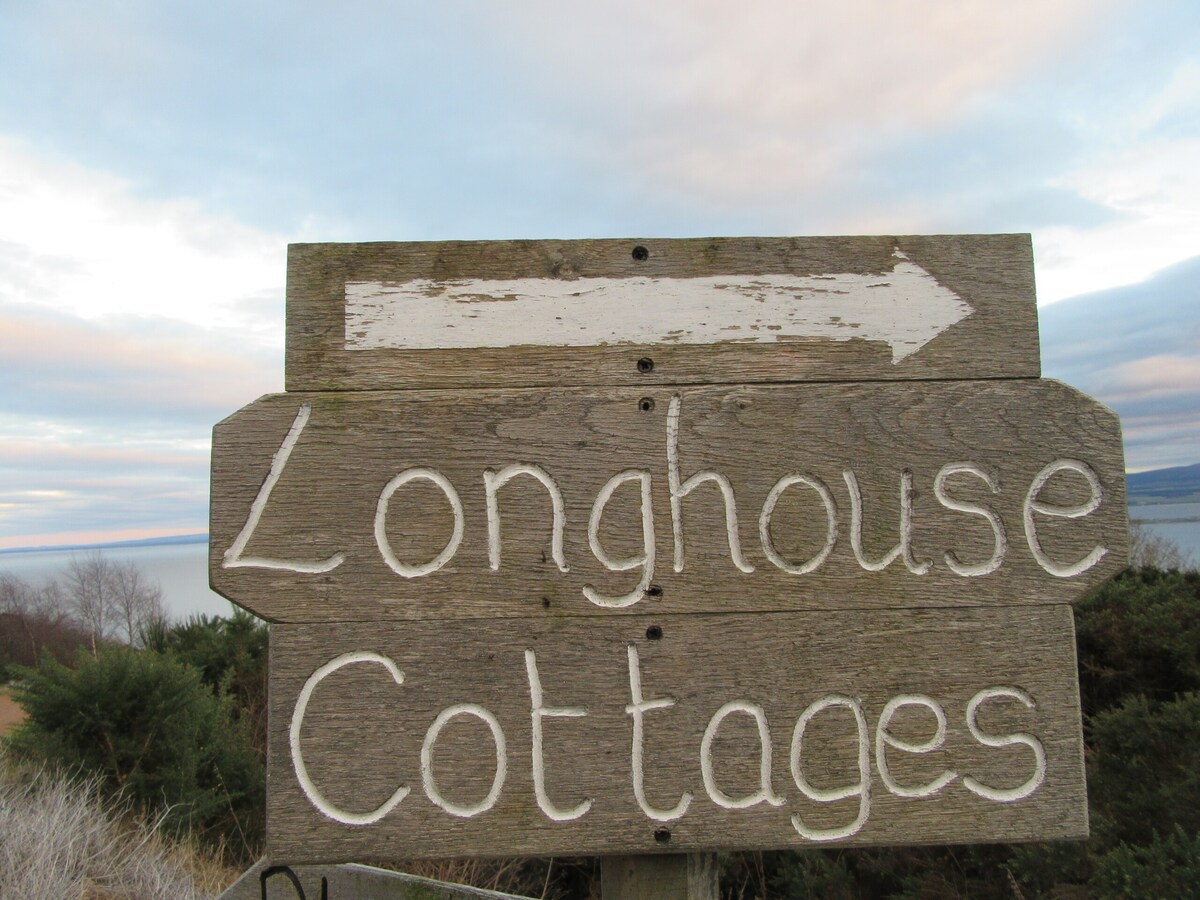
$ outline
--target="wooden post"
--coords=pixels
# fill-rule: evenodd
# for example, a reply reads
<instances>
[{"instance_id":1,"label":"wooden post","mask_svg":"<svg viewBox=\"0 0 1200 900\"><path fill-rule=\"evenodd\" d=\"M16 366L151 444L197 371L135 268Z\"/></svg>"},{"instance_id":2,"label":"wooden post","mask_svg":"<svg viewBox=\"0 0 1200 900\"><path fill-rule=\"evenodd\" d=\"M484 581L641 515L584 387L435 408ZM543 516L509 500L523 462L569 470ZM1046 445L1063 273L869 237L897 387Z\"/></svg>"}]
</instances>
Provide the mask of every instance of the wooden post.
<instances>
[{"instance_id":1,"label":"wooden post","mask_svg":"<svg viewBox=\"0 0 1200 900\"><path fill-rule=\"evenodd\" d=\"M663 855L633 855L608 857L602 858L602 900L715 900L718 896L718 872L715 853L692 853Z\"/></svg>"}]
</instances>

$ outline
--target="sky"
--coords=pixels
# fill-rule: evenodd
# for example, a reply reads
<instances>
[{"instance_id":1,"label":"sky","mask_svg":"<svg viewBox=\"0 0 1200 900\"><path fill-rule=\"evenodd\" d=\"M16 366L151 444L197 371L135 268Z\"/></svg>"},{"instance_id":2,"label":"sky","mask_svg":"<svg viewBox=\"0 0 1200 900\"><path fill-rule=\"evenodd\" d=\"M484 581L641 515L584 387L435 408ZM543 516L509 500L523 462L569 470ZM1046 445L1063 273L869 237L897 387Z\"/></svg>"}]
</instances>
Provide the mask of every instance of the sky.
<instances>
[{"instance_id":1,"label":"sky","mask_svg":"<svg viewBox=\"0 0 1200 900\"><path fill-rule=\"evenodd\" d=\"M1045 375L1065 379L1121 413L1131 471L1200 461L1200 5L1192 0L961 0L720 3L713 0L468 2L170 2L166 0L0 0L0 548L205 532L211 425L262 394L282 390L286 245L300 241L1030 232L1034 240Z\"/></svg>"}]
</instances>

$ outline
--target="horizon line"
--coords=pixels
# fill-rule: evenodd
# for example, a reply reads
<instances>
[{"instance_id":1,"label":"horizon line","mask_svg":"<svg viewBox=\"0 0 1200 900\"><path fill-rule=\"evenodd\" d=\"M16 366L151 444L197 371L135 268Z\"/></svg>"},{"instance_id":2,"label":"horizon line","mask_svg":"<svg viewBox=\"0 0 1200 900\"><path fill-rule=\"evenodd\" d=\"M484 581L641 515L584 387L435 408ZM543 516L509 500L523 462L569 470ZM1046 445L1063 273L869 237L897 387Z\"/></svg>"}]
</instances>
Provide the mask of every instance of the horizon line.
<instances>
[{"instance_id":1,"label":"horizon line","mask_svg":"<svg viewBox=\"0 0 1200 900\"><path fill-rule=\"evenodd\" d=\"M126 549L142 547L204 543L209 540L208 531L180 534L102 542L76 542L61 544L47 544L0 548L0 555L40 552L86 550Z\"/></svg>"}]
</instances>

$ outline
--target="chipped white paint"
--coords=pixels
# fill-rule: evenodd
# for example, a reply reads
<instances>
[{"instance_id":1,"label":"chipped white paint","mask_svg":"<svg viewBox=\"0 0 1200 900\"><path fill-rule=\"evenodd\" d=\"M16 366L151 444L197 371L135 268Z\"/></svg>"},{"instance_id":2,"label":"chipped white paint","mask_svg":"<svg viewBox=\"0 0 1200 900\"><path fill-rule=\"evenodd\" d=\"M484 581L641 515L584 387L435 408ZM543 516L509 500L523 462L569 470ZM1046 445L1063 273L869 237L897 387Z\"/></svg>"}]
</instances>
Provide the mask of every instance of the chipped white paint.
<instances>
[{"instance_id":1,"label":"chipped white paint","mask_svg":"<svg viewBox=\"0 0 1200 900\"><path fill-rule=\"evenodd\" d=\"M760 511L759 522L760 541L764 553L770 562L789 574L802 575L810 573L820 567L832 551L837 540L838 528L836 508L832 495L827 486L818 478L800 475L785 475L778 480L769 493ZM825 544L817 554L802 564L794 565L785 560L775 546L771 531L771 520L776 506L784 491L793 484L802 484L816 491L824 507L827 526Z\"/></svg>"},{"instance_id":2,"label":"chipped white paint","mask_svg":"<svg viewBox=\"0 0 1200 900\"><path fill-rule=\"evenodd\" d=\"M1099 508L1103 499L1103 490L1098 476L1094 469L1086 463L1078 460L1062 459L1047 465L1034 478L1025 499L1023 511L1024 527L1030 550L1040 566L1049 573L1057 577L1072 577L1086 571L1097 564L1108 552L1107 548L1097 545L1086 555L1074 563L1060 564L1050 559L1042 547L1037 534L1037 526L1034 514L1071 519L1085 517ZM1054 475L1060 472L1073 472L1084 477L1091 493L1087 503L1065 507L1048 504L1037 500L1041 491Z\"/></svg>"},{"instance_id":3,"label":"chipped white paint","mask_svg":"<svg viewBox=\"0 0 1200 900\"><path fill-rule=\"evenodd\" d=\"M946 564L955 574L966 577L976 577L990 574L999 568L1007 551L1007 534L1002 520L992 509L973 503L956 500L948 495L945 482L952 475L969 474L981 479L995 495L999 491L995 479L977 466L968 462L943 465L934 480L934 493L940 503L946 508L981 516L987 520L993 531L994 550L991 558L976 564L966 564L960 561L954 551L949 550L944 553Z\"/></svg>"},{"instance_id":4,"label":"chipped white paint","mask_svg":"<svg viewBox=\"0 0 1200 900\"><path fill-rule=\"evenodd\" d=\"M858 339L888 343L894 364L919 351L927 343L974 312L970 305L897 249L890 273L834 273L806 276L782 274L736 274L706 277L590 277L567 280L549 278L417 280L398 283L348 280L345 285L345 346L347 350L500 348L517 346L584 347L619 344L696 344L801 342L817 339L843 341Z\"/></svg>"},{"instance_id":5,"label":"chipped white paint","mask_svg":"<svg viewBox=\"0 0 1200 900\"><path fill-rule=\"evenodd\" d=\"M851 546L856 559L864 570L873 572L885 570L897 557L902 557L908 571L917 575L925 575L931 567L931 561L918 561L912 556L911 545L913 527L912 472L906 469L901 472L899 542L886 554L877 560L866 559L862 541L863 525L863 499L854 470L846 469L842 474L849 493L851 508Z\"/></svg>"},{"instance_id":6,"label":"chipped white paint","mask_svg":"<svg viewBox=\"0 0 1200 900\"><path fill-rule=\"evenodd\" d=\"M464 514L461 500L452 483L438 470L420 467L406 470L393 478L384 488L378 500L374 522L374 534L381 556L393 571L406 578L421 577L440 570L454 555L462 541L464 528ZM450 504L454 520L452 535L442 551L432 560L421 565L411 566L400 561L396 556L387 537L386 519L391 498L400 487L414 480L428 480L442 490Z\"/></svg>"},{"instance_id":7,"label":"chipped white paint","mask_svg":"<svg viewBox=\"0 0 1200 900\"><path fill-rule=\"evenodd\" d=\"M502 550L499 507L497 491L519 474L533 477L546 488L551 500L553 515L551 547L552 557L561 572L570 572L564 553L565 507L561 491L552 477L540 466L529 464L512 464L497 472L490 470L484 471L485 494L488 522L488 543L489 565L492 570L499 570Z\"/></svg>"},{"instance_id":8,"label":"chipped white paint","mask_svg":"<svg viewBox=\"0 0 1200 900\"><path fill-rule=\"evenodd\" d=\"M755 567L746 561L741 550L736 502L731 482L724 474L711 471L697 472L681 483L679 459L679 424L681 408L681 396L677 394L670 401L667 423L667 446L668 478L671 495L671 504L674 545L674 568L677 573L684 570L684 543L682 513L682 499L698 486L706 482L711 482L719 488L725 504L725 523L732 561L739 570L745 573L752 573Z\"/></svg>"},{"instance_id":9,"label":"chipped white paint","mask_svg":"<svg viewBox=\"0 0 1200 900\"><path fill-rule=\"evenodd\" d=\"M984 519L993 536L991 555L961 560L952 539L940 547L921 547L938 558L919 558L912 547L916 527L913 496L928 489L930 480L916 486L911 469L899 469L898 541L888 549L864 546L864 533L881 531L866 525L891 504L866 504L855 469L842 469L845 492L836 499L827 484L816 476L787 473L777 479L758 510L758 548L772 566L795 577L816 573L839 548L839 501L849 500L849 547L855 563L866 572L882 572L899 561L910 575L923 576L943 568L964 579L996 574L1022 545L1010 546L1008 535L1022 532L1010 510L1008 524L997 508L955 497L952 492L976 478L1000 501L1002 479L972 460L944 463L930 481L941 510L923 509L920 524L946 516L945 511ZM379 557L393 573L409 580L442 572L459 552L467 532L463 500L451 479L436 468L418 465L390 478L377 497L371 529ZM594 498L587 524L587 545L596 561L611 574L641 569L636 585L624 593L594 582L580 586L586 601L603 608L625 608L643 600L655 574L657 538L652 473L645 469L626 469L609 478ZM1038 518L1081 520L1101 509L1105 496L1098 474L1089 463L1075 459L1056 459L1043 467L1025 489L1022 483L1008 486L1018 494L1026 547L1040 568L1055 578L1073 578L1092 570L1111 550L1098 543L1072 560L1062 562L1062 523L1049 553L1043 546ZM712 469L681 473L681 433L682 398L673 395L665 421L665 462L675 572L685 569L684 500L696 489L711 483L723 500L723 517L710 519L694 514L689 524L698 531L718 531L723 523L732 568L751 576L757 568L743 550L735 487L725 473ZM275 455L240 532L222 556L223 568L256 567L316 576L337 569L348 556L343 551L316 562L294 559L301 552L280 548L272 557L245 554L311 415L310 405L302 404ZM502 489L517 477L533 478L547 491L550 516L550 554L559 572L568 575L566 501L572 486L534 462L516 462L482 471L488 568L493 573L502 567ZM797 484L815 491L825 512L825 542L815 554L801 563L782 557L772 533L772 518L782 494ZM441 551L426 561L402 561L391 541L405 530L394 525L389 537L389 516L407 521L441 511L439 499L406 504L395 495L413 481L428 481L442 492L452 517L452 531ZM616 559L602 543L601 526L614 495L624 485L637 483L640 517L627 519L626 529L640 524L642 553ZM1089 492L1084 503L1059 506L1043 497L1052 479L1082 478ZM873 473L867 486L876 497L893 475ZM977 531L983 524L967 519Z\"/></svg>"},{"instance_id":10,"label":"chipped white paint","mask_svg":"<svg viewBox=\"0 0 1200 900\"><path fill-rule=\"evenodd\" d=\"M772 758L772 742L766 713L760 705L739 700L725 703L710 719L702 739L700 753L702 777L707 794L713 802L725 809L744 809L765 802L773 806L781 806L786 800L774 792L771 786ZM752 716L757 727L759 740L760 786L758 790L741 798L733 798L720 789L715 780L712 746L723 720L734 712Z\"/></svg>"},{"instance_id":11,"label":"chipped white paint","mask_svg":"<svg viewBox=\"0 0 1200 900\"><path fill-rule=\"evenodd\" d=\"M621 608L638 602L644 597L653 577L656 551L650 473L639 470L627 470L612 477L597 494L589 519L588 530L589 546L596 559L610 571L617 572L642 567L642 576L636 588L626 595L615 597L600 594L592 584L585 585L582 591L587 600L600 607ZM640 484L641 514L643 538L643 553L637 556L616 560L609 555L600 542L599 531L604 512L615 491L619 485L636 480Z\"/></svg>"},{"instance_id":12,"label":"chipped white paint","mask_svg":"<svg viewBox=\"0 0 1200 900\"><path fill-rule=\"evenodd\" d=\"M418 764L425 798L448 815L459 819L477 817L499 806L509 772L517 772L516 793L504 799L509 817L517 807L536 808L539 828L564 827L587 816L604 821L624 804L654 822L704 819L712 813L708 803L693 804L694 766L697 756L703 790L716 808L739 812L739 821L753 825L755 816L770 815L773 808L788 807L783 819L805 841L826 842L853 837L865 828L878 799L926 800L947 792L967 793L992 803L1012 804L1030 797L1047 781L1048 755L1043 739L1023 730L997 734L978 723L983 706L1019 704L1018 719L1041 733L1047 725L1043 704L1022 688L995 683L975 691L962 709L954 687L955 728L950 728L946 705L927 692L867 692L819 694L795 719L787 764L799 793L776 792L773 724L791 719L791 703L776 695L769 707L741 698L720 702L727 694L695 690L707 677L677 657L673 666L656 650L649 664L658 679L668 672L685 681L685 690L645 697L640 655L634 642L598 655L593 684L574 682L573 693L582 692L587 704L549 707L537 654L555 659L553 643L541 643L537 652L526 644L494 654L501 664L487 688L496 712L478 703L458 701L458 687L448 690L457 700L440 709L426 728L425 710L404 704L378 683L330 685L318 712L309 716L310 699L328 677L355 663L383 667L396 685L417 685L420 691L454 678L455 666L445 667L446 648L412 656L403 673L393 659L376 651L359 650L334 656L307 677L296 699L287 736L293 771L304 798L326 818L347 826L372 826L394 811L411 791L400 783L384 803L366 812L353 812L331 803L315 783L346 797L345 777L354 778L361 764L357 740L346 740L347 708L333 699L364 690L380 709L418 716L399 725L389 715L387 728L423 735ZM900 754L945 754L948 762L962 756L962 722L976 743L992 753L970 755L975 776L945 765L927 781L904 783L896 778L889 764ZM727 718L748 715L756 725L754 735L739 727L721 743L720 762L736 761L738 769L757 763L758 785L734 796L722 790L714 748ZM590 797L571 796L571 785L598 760L622 786L617 800L608 788ZM449 800L443 786L460 795L465 774L479 793L480 762L494 753L495 769L487 794L475 803ZM682 721L702 723L708 719L699 743L679 744L663 756L662 728ZM447 725L457 718L475 718L488 727L454 735L455 752L439 759L441 771L435 774L435 750ZM892 722L904 708L922 716L927 737L915 739L898 735ZM708 626L687 636L687 622L675 618L657 639L672 642L712 636ZM589 715L607 716L621 709L632 719L632 744L626 728L597 730ZM315 781L307 767L301 745L302 730L323 760ZM527 714L531 743L510 742L501 723L514 727ZM855 724L854 739L846 743L840 723L831 744L828 726L848 712ZM354 730L378 734L379 723L360 710L353 720ZM521 659L529 706L511 700ZM797 672L758 661L775 674L776 683L795 686ZM546 719L577 719L555 725L555 753L546 757ZM834 804L823 828L812 825L813 804ZM858 776L829 784L831 771L843 771L856 759ZM549 798L547 771L556 773L562 806ZM430 638L392 631L392 640L421 644ZM629 703L613 691L627 668ZM330 737L343 749L343 764L330 762ZM647 795L647 782L659 800L677 799L673 807L656 806ZM882 703L882 711L872 727L864 711ZM835 745L844 759L831 767L828 752ZM739 678L720 679L721 686L737 690ZM553 661L547 678L553 690L555 667ZM781 651L792 660L795 645ZM362 639L380 639L373 630ZM413 764L402 760L401 773Z\"/></svg>"}]
</instances>

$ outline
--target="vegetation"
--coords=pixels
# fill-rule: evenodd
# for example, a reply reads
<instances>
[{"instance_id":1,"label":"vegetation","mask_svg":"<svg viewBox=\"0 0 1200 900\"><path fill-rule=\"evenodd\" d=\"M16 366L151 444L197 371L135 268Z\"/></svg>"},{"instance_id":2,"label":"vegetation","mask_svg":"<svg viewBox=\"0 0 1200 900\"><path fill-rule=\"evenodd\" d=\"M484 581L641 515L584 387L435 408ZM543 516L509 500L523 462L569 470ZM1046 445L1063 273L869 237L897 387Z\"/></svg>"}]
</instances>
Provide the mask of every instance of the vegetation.
<instances>
[{"instance_id":1,"label":"vegetation","mask_svg":"<svg viewBox=\"0 0 1200 900\"><path fill-rule=\"evenodd\" d=\"M215 694L227 699L228 712L238 727L245 729L251 745L264 761L266 753L268 635L267 625L256 617L238 609L229 618L198 616L176 625L155 624L146 630L144 638L146 649L172 657L197 670L203 683Z\"/></svg>"},{"instance_id":2,"label":"vegetation","mask_svg":"<svg viewBox=\"0 0 1200 900\"><path fill-rule=\"evenodd\" d=\"M61 578L33 584L10 573L0 573L0 684L10 679L12 666L33 666L47 652L64 664L74 658L76 648L86 645L95 653L103 645L117 641L139 647L145 632L167 626L160 585L149 580L134 563L113 561L100 550L73 556Z\"/></svg>"},{"instance_id":3,"label":"vegetation","mask_svg":"<svg viewBox=\"0 0 1200 900\"><path fill-rule=\"evenodd\" d=\"M94 656L82 649L73 669L48 658L36 669L27 670L13 693L30 717L9 739L11 751L21 759L50 762L69 771L95 775L101 788L149 815L160 815L164 826L173 834L193 834L212 843L228 843L243 860L255 856L261 844L265 795L264 767L250 740L248 727L234 716L231 699L203 682L200 670L172 654L112 646L103 648Z\"/></svg>"},{"instance_id":4,"label":"vegetation","mask_svg":"<svg viewBox=\"0 0 1200 900\"><path fill-rule=\"evenodd\" d=\"M130 815L129 810L106 799L98 780L74 779L53 772L12 766L0 758L0 886L5 897L22 898L98 897L179 900L211 896L224 888L238 874L190 843L170 840L153 826Z\"/></svg>"},{"instance_id":5,"label":"vegetation","mask_svg":"<svg viewBox=\"0 0 1200 900\"><path fill-rule=\"evenodd\" d=\"M0 573L0 684L11 679L13 667L17 665L33 666L44 653L62 662L74 658L76 649L89 643L89 632L74 619L66 608L60 586L55 582L34 586L8 573Z\"/></svg>"},{"instance_id":6,"label":"vegetation","mask_svg":"<svg viewBox=\"0 0 1200 900\"><path fill-rule=\"evenodd\" d=\"M1149 567L1167 570L1187 570L1195 567L1196 561L1185 551L1176 544L1156 534L1143 523L1132 522L1130 526L1130 562L1132 567L1137 568Z\"/></svg>"}]
</instances>

